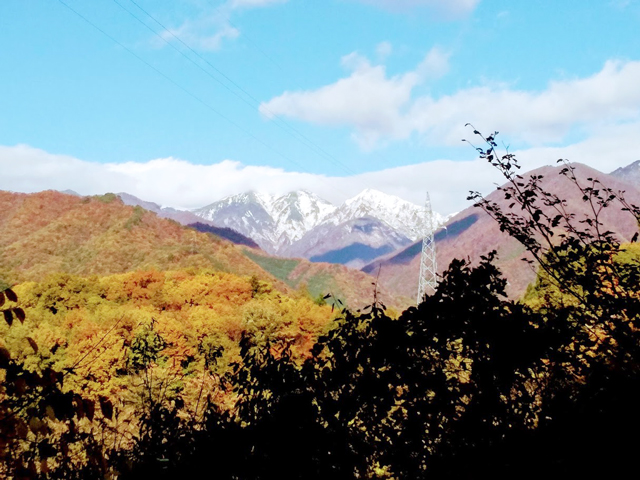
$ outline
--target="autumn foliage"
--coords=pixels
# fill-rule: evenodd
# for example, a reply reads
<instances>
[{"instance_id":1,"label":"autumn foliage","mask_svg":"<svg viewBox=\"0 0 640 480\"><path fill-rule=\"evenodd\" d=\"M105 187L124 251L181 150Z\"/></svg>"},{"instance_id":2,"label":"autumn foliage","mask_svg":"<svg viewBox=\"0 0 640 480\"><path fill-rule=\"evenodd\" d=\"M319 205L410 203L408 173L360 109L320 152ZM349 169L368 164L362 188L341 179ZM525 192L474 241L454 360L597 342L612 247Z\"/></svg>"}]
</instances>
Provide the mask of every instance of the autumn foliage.
<instances>
[{"instance_id":1,"label":"autumn foliage","mask_svg":"<svg viewBox=\"0 0 640 480\"><path fill-rule=\"evenodd\" d=\"M233 393L220 381L240 359L240 340L249 334L263 342L286 342L300 361L308 355L311 346L333 317L331 306L319 306L308 296L285 296L257 278L210 271L163 271L149 270L102 277L82 277L66 274L49 275L44 282L25 282L2 294L5 323L0 329L3 346L1 352L8 387L4 392L0 422L7 441L2 446L5 473L25 471L28 478L55 470L54 475L68 475L60 470L62 459L79 472L114 472L117 454L129 451L149 433L143 429L148 415L154 414L159 405L172 405L194 420L201 421L212 404L227 409L233 402ZM75 452L62 446L76 442Z\"/></svg>"},{"instance_id":2,"label":"autumn foliage","mask_svg":"<svg viewBox=\"0 0 640 480\"><path fill-rule=\"evenodd\" d=\"M537 280L521 302L506 298L507 282L494 264L496 252L487 252L476 265L464 260L452 260L434 294L399 315L390 315L373 288L371 305L361 310L336 309L331 297L314 298L303 290L287 296L260 278L195 268L164 271L151 268L103 276L78 276L63 272L3 290L0 369L4 376L0 390L0 473L13 478L123 478L322 479L618 478L636 468L640 414L640 253L634 242L624 245L601 222L606 209L617 208L638 222L640 208L595 178L582 182L566 162L559 171L579 193L588 213L577 216L559 195L546 189L539 175L521 177L513 154L498 154L495 134L485 138L477 132L484 144L477 152L503 174L508 182L499 190L510 204L471 194L478 205L529 253L522 265L537 269ZM269 265L293 273L296 263Z\"/></svg>"}]
</instances>

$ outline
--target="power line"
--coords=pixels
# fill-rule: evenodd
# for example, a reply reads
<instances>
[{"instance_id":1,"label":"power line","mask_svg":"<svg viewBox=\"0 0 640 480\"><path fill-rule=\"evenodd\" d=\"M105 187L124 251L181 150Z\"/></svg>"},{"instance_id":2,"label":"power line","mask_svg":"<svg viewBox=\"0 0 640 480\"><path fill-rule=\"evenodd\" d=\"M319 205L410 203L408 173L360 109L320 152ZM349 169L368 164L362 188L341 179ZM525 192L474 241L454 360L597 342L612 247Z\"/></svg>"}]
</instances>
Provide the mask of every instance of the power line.
<instances>
[{"instance_id":1,"label":"power line","mask_svg":"<svg viewBox=\"0 0 640 480\"><path fill-rule=\"evenodd\" d=\"M252 111L254 109L254 105L244 98L240 96L227 85L213 75L175 46L165 38L150 27L132 12L126 8L117 0L111 0L117 5L131 16L165 43L211 78L238 98L251 107Z\"/></svg>"},{"instance_id":2,"label":"power line","mask_svg":"<svg viewBox=\"0 0 640 480\"><path fill-rule=\"evenodd\" d=\"M259 52L281 70L283 69L278 62L277 62L269 55L263 50L245 33L243 33L243 37ZM218 12L222 14L224 18L231 26L237 30L239 30L238 26L233 23L229 15L222 12L222 8L223 4L216 6L210 0L206 0L208 4L212 7Z\"/></svg>"},{"instance_id":3,"label":"power line","mask_svg":"<svg viewBox=\"0 0 640 480\"><path fill-rule=\"evenodd\" d=\"M134 0L128 0L133 4L171 36L230 83L255 103L253 106L249 102L209 73L173 45L143 22L134 14L125 8L116 0L111 0L126 11L142 24L192 63L193 63L245 103L259 110L261 102L245 89L209 61L158 20L142 7ZM350 174L355 174L355 172L341 162L331 154L315 143L305 135L281 117L265 107L264 110L279 121L276 125L309 148L316 151L315 153L323 156Z\"/></svg>"},{"instance_id":4,"label":"power line","mask_svg":"<svg viewBox=\"0 0 640 480\"><path fill-rule=\"evenodd\" d=\"M284 159L304 170L304 167L294 160L285 155L275 148L265 142L222 113L214 107L175 81L160 70L145 60L123 44L62 0L57 0L64 6L84 21L104 35L165 79L223 119L225 120L245 134Z\"/></svg>"}]
</instances>

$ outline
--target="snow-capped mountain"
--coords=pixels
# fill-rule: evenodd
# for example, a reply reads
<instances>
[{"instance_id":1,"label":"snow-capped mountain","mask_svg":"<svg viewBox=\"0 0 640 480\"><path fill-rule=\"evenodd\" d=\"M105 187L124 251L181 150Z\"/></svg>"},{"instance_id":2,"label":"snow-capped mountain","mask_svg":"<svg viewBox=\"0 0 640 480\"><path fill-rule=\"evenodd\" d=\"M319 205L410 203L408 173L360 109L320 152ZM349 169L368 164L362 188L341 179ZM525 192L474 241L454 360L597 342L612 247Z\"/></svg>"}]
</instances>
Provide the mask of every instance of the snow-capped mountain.
<instances>
[{"instance_id":1,"label":"snow-capped mountain","mask_svg":"<svg viewBox=\"0 0 640 480\"><path fill-rule=\"evenodd\" d=\"M251 192L230 196L193 212L200 217L210 221L218 226L231 228L253 239L265 250L273 254L309 257L345 247L344 240L339 240L336 227L365 217L382 222L387 228L376 228L377 234L389 237L386 242L380 242L371 231L365 245L375 249L385 245L399 245L406 238L413 240L420 238L425 221L422 207L388 194L368 189L337 207L315 195L305 191L291 192L282 196L275 196L263 193ZM443 217L435 212L434 224L438 226L444 223ZM316 230L320 226L326 226L325 230ZM322 247L318 247L318 242L324 243ZM310 239L305 238L314 231ZM325 232L324 237L319 231Z\"/></svg>"},{"instance_id":2,"label":"snow-capped mountain","mask_svg":"<svg viewBox=\"0 0 640 480\"><path fill-rule=\"evenodd\" d=\"M181 224L190 226L200 231L211 233L215 234L232 242L237 244L244 245L254 248L258 248L258 245L250 238L226 227L217 227L213 223L195 215L191 212L183 210L179 210L169 207L162 207L156 203L143 200L125 192L117 193L117 195L125 205L138 206L155 213L162 218L167 218L176 221Z\"/></svg>"},{"instance_id":3,"label":"snow-capped mountain","mask_svg":"<svg viewBox=\"0 0 640 480\"><path fill-rule=\"evenodd\" d=\"M253 239L265 250L271 253L277 253L297 240L320 223L337 208L333 205L313 194L305 191L297 191L278 197L263 193L251 192L230 196L193 212L196 215L212 222L216 225L232 228Z\"/></svg>"},{"instance_id":4,"label":"snow-capped mountain","mask_svg":"<svg viewBox=\"0 0 640 480\"><path fill-rule=\"evenodd\" d=\"M414 241L421 238L425 223L424 207L419 206L395 196L371 189L366 189L356 196L347 200L329 217L325 221L330 222L336 225L352 219L366 217L374 217L384 222L406 237ZM434 228L444 224L444 217L434 211L433 216Z\"/></svg>"},{"instance_id":5,"label":"snow-capped mountain","mask_svg":"<svg viewBox=\"0 0 640 480\"><path fill-rule=\"evenodd\" d=\"M300 191L296 192L292 192L273 201L270 213L276 224L276 234L280 240L279 245L286 246L288 242L294 242L300 239L308 232L321 223L336 210L335 206L315 195L305 191Z\"/></svg>"}]
</instances>

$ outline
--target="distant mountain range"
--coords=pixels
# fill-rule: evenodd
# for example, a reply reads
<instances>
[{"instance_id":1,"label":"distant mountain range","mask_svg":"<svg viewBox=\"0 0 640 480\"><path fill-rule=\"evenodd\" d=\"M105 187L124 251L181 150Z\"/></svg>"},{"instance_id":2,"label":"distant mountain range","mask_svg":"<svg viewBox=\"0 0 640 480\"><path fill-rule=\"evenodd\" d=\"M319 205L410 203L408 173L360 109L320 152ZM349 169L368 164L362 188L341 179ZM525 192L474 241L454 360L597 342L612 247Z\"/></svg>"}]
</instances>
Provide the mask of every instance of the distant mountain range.
<instances>
[{"instance_id":1,"label":"distant mountain range","mask_svg":"<svg viewBox=\"0 0 640 480\"><path fill-rule=\"evenodd\" d=\"M192 211L195 215L216 225L231 228L253 239L267 252L275 254L287 247L300 238L307 232L316 226L335 209L333 205L306 191L297 191L279 197L257 192L249 192L230 196L199 209Z\"/></svg>"},{"instance_id":2,"label":"distant mountain range","mask_svg":"<svg viewBox=\"0 0 640 480\"><path fill-rule=\"evenodd\" d=\"M192 212L197 216L219 227L228 227L254 240L268 253L286 257L301 257L317 261L328 261L356 267L362 266L377 256L397 249L419 238L425 223L424 208L391 195L368 189L338 206L334 205L312 193L304 191L291 192L282 196L251 192L230 196ZM443 225L446 219L434 212L435 225Z\"/></svg>"},{"instance_id":3,"label":"distant mountain range","mask_svg":"<svg viewBox=\"0 0 640 480\"><path fill-rule=\"evenodd\" d=\"M307 191L291 192L282 196L251 192L231 196L194 211L184 211L160 206L125 193L117 194L124 204L141 207L163 217L251 248L244 250L243 273L257 267L290 287L297 288L305 284L315 292L338 292L359 303L369 295L366 286L371 279L362 273L379 275L379 287L404 303L416 296L421 245L420 235L425 221L422 207L374 190L366 190L337 207ZM527 254L521 244L500 230L496 222L478 208L470 207L450 218L434 213L434 224L445 227L435 233L439 272L444 271L453 258L469 258L473 263L492 250L498 251L497 265L508 279L507 293L513 298L520 296L535 277L535 270L520 260ZM26 258L14 264L10 259L28 246L35 250L27 257L33 259L43 255L42 247L51 250L45 237L24 242L12 237L26 227L36 227L44 210L25 210L21 207L20 218L34 217L16 228L12 223L0 243L5 249L0 258L0 274L4 268L29 278L41 271L56 270L40 262L34 263ZM609 174L575 163L575 174L583 182L596 177L615 190L625 190L627 201L640 205L640 160ZM543 187L564 197L577 219L589 213L580 194L556 168L548 166L521 175L526 179L529 175L543 175ZM629 240L638 229L635 220L613 206L602 215L603 228L614 232L622 242ZM76 260L80 248L70 257L56 260L62 270L83 272L102 271L104 262L91 254L91 268L85 269L88 259ZM78 237L73 243L81 242L86 234L81 224L71 229L61 219L51 218L55 228L48 226L37 233L57 236L62 228ZM144 260L142 250L130 247L128 241L115 237L107 243L118 244L143 266L157 264L164 268L164 260ZM87 202L94 210L103 203L91 197L74 197L66 195L54 200L59 206L73 203L75 209ZM47 192L44 197L6 196L3 208L11 210L14 202L24 202L24 206L46 204ZM118 211L124 223L118 230L129 232L142 213ZM138 263L122 259L115 270L139 268ZM488 197L508 209L500 191L496 190ZM181 266L176 253L170 253L171 265ZM113 259L121 254L116 248L106 256ZM325 265L321 262L340 264L363 271L359 272L338 265ZM108 228L106 220L102 217L98 228ZM156 257L156 250L152 249L147 254ZM188 242L181 240L182 252Z\"/></svg>"},{"instance_id":4,"label":"distant mountain range","mask_svg":"<svg viewBox=\"0 0 640 480\"><path fill-rule=\"evenodd\" d=\"M213 233L235 243L262 249L269 254L286 258L303 258L316 262L336 263L359 269L381 256L398 250L421 238L425 224L424 207L375 190L367 189L338 207L308 191L296 191L280 196L257 192L248 192L230 196L199 209L187 211L164 207L152 202L148 202L126 193L117 194L125 204L140 206L157 214L205 232ZM434 211L433 220L436 226L443 225L448 219Z\"/></svg>"}]
</instances>

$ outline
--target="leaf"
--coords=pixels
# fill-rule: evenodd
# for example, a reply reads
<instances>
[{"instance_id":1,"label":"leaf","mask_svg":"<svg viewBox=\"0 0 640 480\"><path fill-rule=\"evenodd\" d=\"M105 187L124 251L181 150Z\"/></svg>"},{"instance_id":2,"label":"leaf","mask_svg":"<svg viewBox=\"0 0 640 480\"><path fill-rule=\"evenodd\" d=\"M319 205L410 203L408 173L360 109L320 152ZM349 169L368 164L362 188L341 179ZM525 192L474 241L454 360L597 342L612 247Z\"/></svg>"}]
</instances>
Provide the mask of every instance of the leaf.
<instances>
[{"instance_id":1,"label":"leaf","mask_svg":"<svg viewBox=\"0 0 640 480\"><path fill-rule=\"evenodd\" d=\"M83 399L82 404L83 402L83 406L84 412L87 418L91 421L93 421L95 410L95 402L91 400L87 399Z\"/></svg>"},{"instance_id":2,"label":"leaf","mask_svg":"<svg viewBox=\"0 0 640 480\"><path fill-rule=\"evenodd\" d=\"M56 419L56 415L53 406L49 405L48 404L45 408L45 412L47 416L50 420L55 421Z\"/></svg>"},{"instance_id":3,"label":"leaf","mask_svg":"<svg viewBox=\"0 0 640 480\"><path fill-rule=\"evenodd\" d=\"M101 396L100 395L99 400L100 406L103 416L107 418L112 419L113 417L113 406L111 402L107 397Z\"/></svg>"},{"instance_id":4,"label":"leaf","mask_svg":"<svg viewBox=\"0 0 640 480\"><path fill-rule=\"evenodd\" d=\"M19 319L21 323L24 323L26 317L25 313L23 309L18 307L13 309L13 314Z\"/></svg>"},{"instance_id":5,"label":"leaf","mask_svg":"<svg viewBox=\"0 0 640 480\"><path fill-rule=\"evenodd\" d=\"M74 394L73 397L73 406L78 419L82 419L85 415L83 399L79 394Z\"/></svg>"},{"instance_id":6,"label":"leaf","mask_svg":"<svg viewBox=\"0 0 640 480\"><path fill-rule=\"evenodd\" d=\"M13 290L9 288L5 290L4 293L6 295L7 299L13 302L17 302L17 296Z\"/></svg>"},{"instance_id":7,"label":"leaf","mask_svg":"<svg viewBox=\"0 0 640 480\"><path fill-rule=\"evenodd\" d=\"M11 310L4 310L3 312L4 318L8 325L11 326L13 322L13 318Z\"/></svg>"},{"instance_id":8,"label":"leaf","mask_svg":"<svg viewBox=\"0 0 640 480\"><path fill-rule=\"evenodd\" d=\"M22 439L26 439L29 432L29 428L24 420L18 420L18 422L16 426L15 427L18 438Z\"/></svg>"},{"instance_id":9,"label":"leaf","mask_svg":"<svg viewBox=\"0 0 640 480\"><path fill-rule=\"evenodd\" d=\"M36 417L32 417L29 421L29 429L30 429L32 433L37 434L43 429L44 425L44 424L40 419Z\"/></svg>"},{"instance_id":10,"label":"leaf","mask_svg":"<svg viewBox=\"0 0 640 480\"><path fill-rule=\"evenodd\" d=\"M31 347L34 351L37 354L39 349L37 344L34 339L30 337L26 337L26 339Z\"/></svg>"},{"instance_id":11,"label":"leaf","mask_svg":"<svg viewBox=\"0 0 640 480\"><path fill-rule=\"evenodd\" d=\"M10 352L4 347L0 346L0 367L6 366L6 364L10 361L11 357Z\"/></svg>"}]
</instances>

